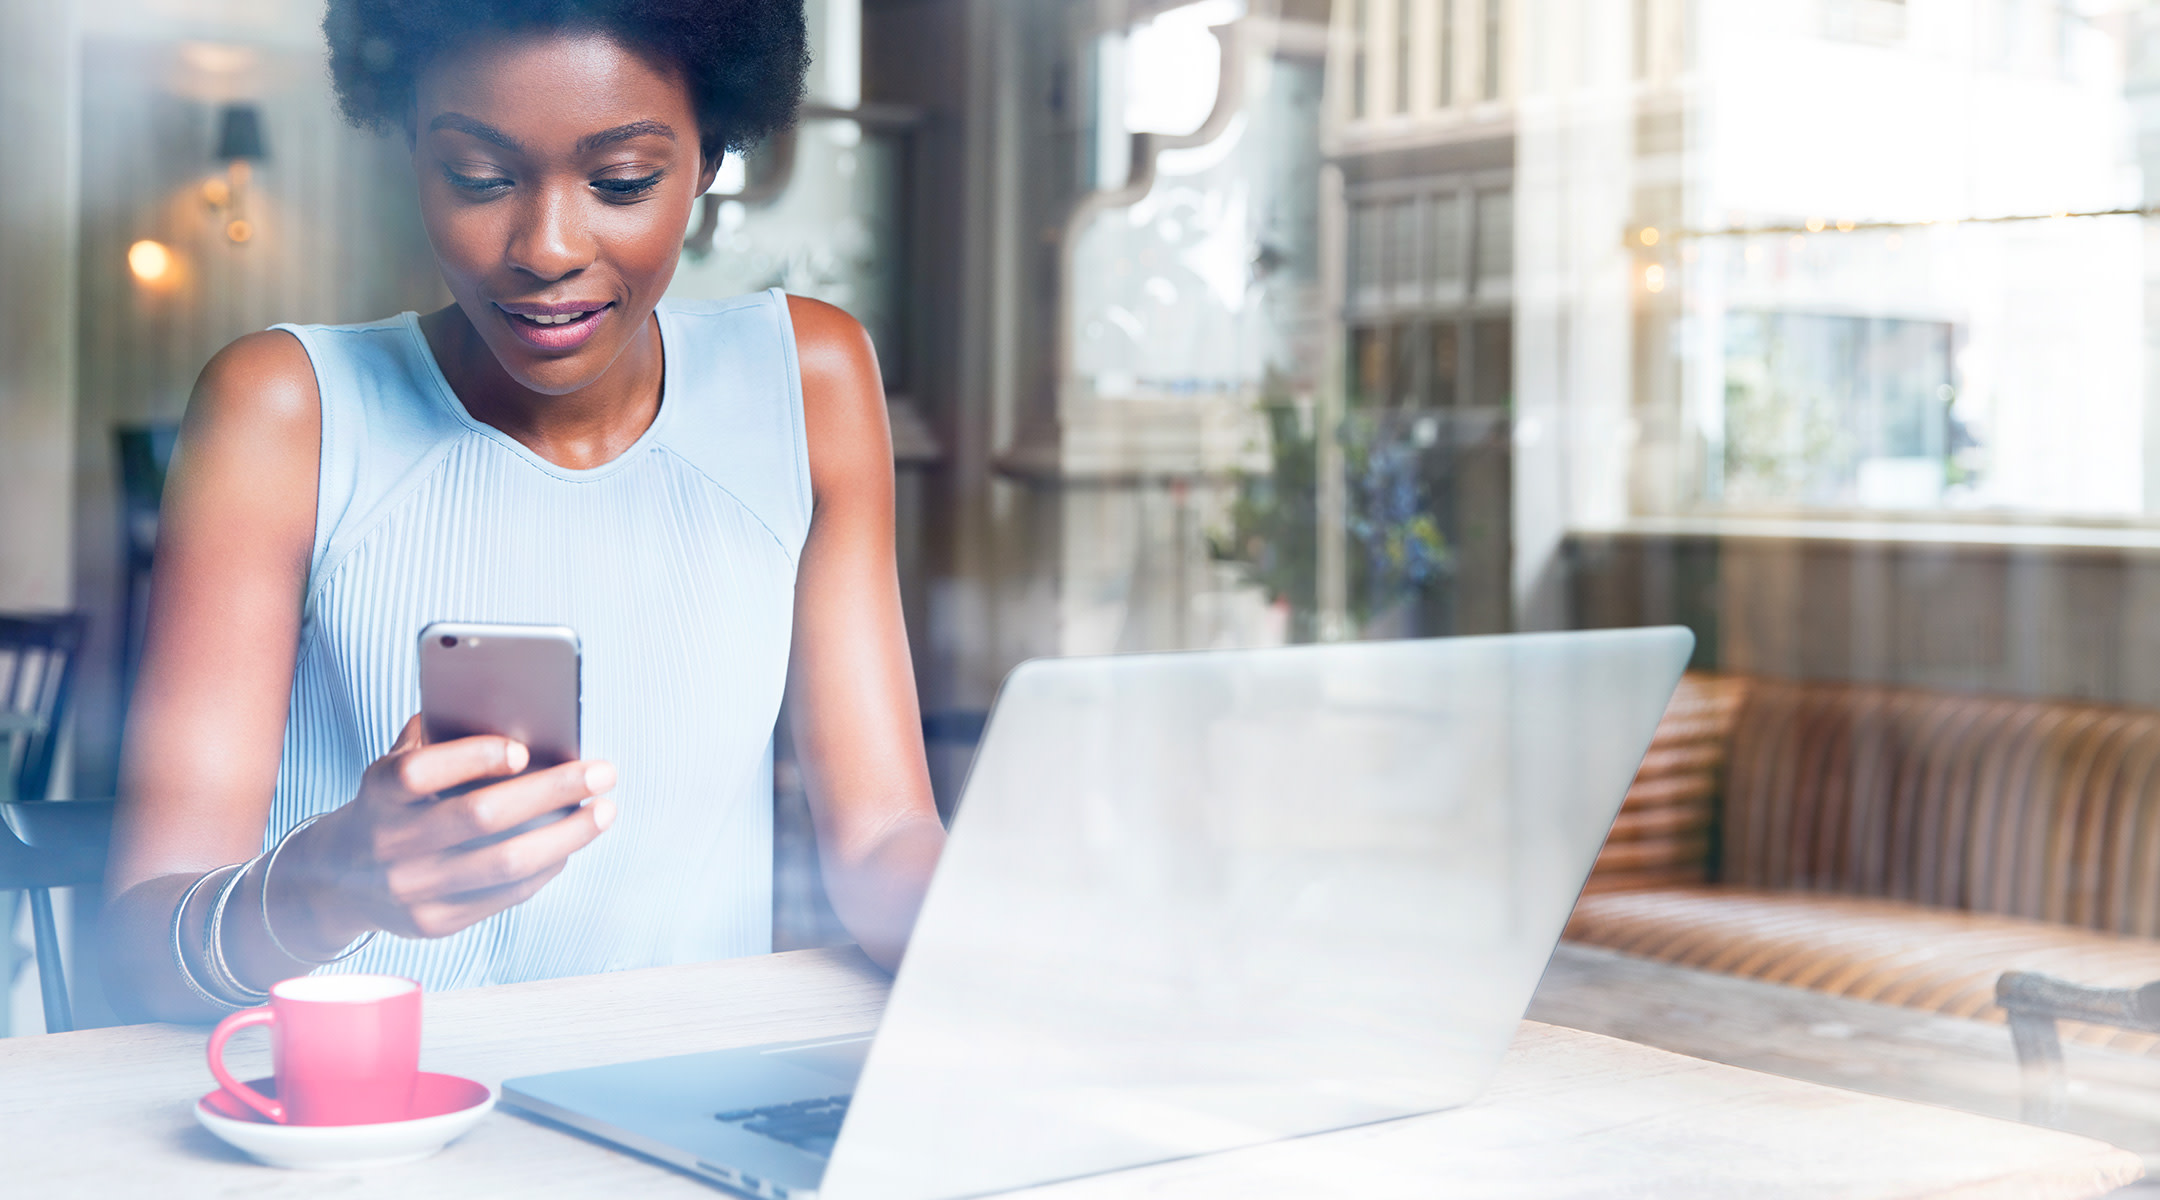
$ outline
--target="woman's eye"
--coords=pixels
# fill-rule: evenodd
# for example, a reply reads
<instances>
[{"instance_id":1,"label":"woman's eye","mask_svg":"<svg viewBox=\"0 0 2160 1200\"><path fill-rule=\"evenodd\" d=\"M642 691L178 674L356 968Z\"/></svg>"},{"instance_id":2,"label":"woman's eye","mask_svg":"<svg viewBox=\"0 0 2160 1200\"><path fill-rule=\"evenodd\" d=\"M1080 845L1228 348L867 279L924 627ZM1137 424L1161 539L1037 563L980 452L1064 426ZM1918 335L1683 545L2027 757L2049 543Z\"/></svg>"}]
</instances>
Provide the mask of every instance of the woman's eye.
<instances>
[{"instance_id":1,"label":"woman's eye","mask_svg":"<svg viewBox=\"0 0 2160 1200\"><path fill-rule=\"evenodd\" d=\"M455 188L476 196L493 195L511 186L512 180L501 176L480 176L468 175L446 169L445 174L448 181Z\"/></svg>"},{"instance_id":2,"label":"woman's eye","mask_svg":"<svg viewBox=\"0 0 2160 1200\"><path fill-rule=\"evenodd\" d=\"M592 186L611 197L624 198L640 196L652 190L661 179L664 173L656 172L645 176L632 178L603 178L594 180Z\"/></svg>"}]
</instances>

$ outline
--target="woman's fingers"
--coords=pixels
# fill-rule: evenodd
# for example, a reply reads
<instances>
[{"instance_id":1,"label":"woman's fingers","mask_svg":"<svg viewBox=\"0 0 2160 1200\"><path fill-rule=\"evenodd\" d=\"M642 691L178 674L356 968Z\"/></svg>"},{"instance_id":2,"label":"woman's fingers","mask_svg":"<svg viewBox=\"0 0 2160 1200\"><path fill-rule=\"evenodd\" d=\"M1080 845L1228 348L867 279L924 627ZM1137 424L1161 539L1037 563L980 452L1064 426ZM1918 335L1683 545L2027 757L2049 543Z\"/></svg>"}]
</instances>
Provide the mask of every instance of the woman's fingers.
<instances>
[{"instance_id":1,"label":"woman's fingers","mask_svg":"<svg viewBox=\"0 0 2160 1200\"><path fill-rule=\"evenodd\" d=\"M415 813L394 839L398 857L449 850L466 842L504 832L552 812L577 805L614 787L615 769L605 762L574 762L526 774L448 798Z\"/></svg>"},{"instance_id":2,"label":"woman's fingers","mask_svg":"<svg viewBox=\"0 0 2160 1200\"><path fill-rule=\"evenodd\" d=\"M362 796L375 796L379 803L349 807L361 825L350 845L360 856L348 862L352 874L372 880L362 889L374 895L367 905L380 915L372 924L407 936L443 937L529 898L564 869L569 856L595 839L615 819L615 803L602 794L615 785L615 769L605 762L577 762L520 775L529 764L528 748L506 737L478 736L429 745L417 716L405 725L392 749L369 768ZM560 810L570 810L559 820L482 845L472 844Z\"/></svg>"},{"instance_id":3,"label":"woman's fingers","mask_svg":"<svg viewBox=\"0 0 2160 1200\"><path fill-rule=\"evenodd\" d=\"M614 820L616 809L612 798L602 797L552 823L484 846L415 857L389 865L385 880L392 898L409 910L463 896L502 888L559 870L568 857L591 842Z\"/></svg>"},{"instance_id":4,"label":"woman's fingers","mask_svg":"<svg viewBox=\"0 0 2160 1200\"><path fill-rule=\"evenodd\" d=\"M401 936L434 938L447 936L499 912L528 900L565 868L567 862L559 862L554 867L512 884L427 902L414 906L403 914L404 928L397 930Z\"/></svg>"},{"instance_id":5,"label":"woman's fingers","mask_svg":"<svg viewBox=\"0 0 2160 1200\"><path fill-rule=\"evenodd\" d=\"M396 799L408 802L433 795L461 784L521 772L529 761L529 752L524 745L507 738L490 735L463 738L388 754L369 770L379 784L388 785Z\"/></svg>"}]
</instances>

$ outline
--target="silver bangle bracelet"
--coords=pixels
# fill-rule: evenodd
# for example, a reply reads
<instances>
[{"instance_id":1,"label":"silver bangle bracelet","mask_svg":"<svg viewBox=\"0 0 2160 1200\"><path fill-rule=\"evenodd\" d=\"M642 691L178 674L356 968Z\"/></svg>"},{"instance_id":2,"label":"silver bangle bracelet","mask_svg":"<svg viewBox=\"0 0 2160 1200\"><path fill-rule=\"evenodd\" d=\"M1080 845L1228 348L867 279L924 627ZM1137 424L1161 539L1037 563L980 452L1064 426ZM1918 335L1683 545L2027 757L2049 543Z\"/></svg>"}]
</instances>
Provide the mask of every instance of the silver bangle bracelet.
<instances>
[{"instance_id":1,"label":"silver bangle bracelet","mask_svg":"<svg viewBox=\"0 0 2160 1200\"><path fill-rule=\"evenodd\" d=\"M258 857L239 866L218 891L206 927L205 959L210 983L213 989L251 1004L260 1004L269 999L269 990L250 987L237 977L225 955L223 945L223 922L225 911L233 894L252 867L262 859Z\"/></svg>"},{"instance_id":2,"label":"silver bangle bracelet","mask_svg":"<svg viewBox=\"0 0 2160 1200\"><path fill-rule=\"evenodd\" d=\"M183 949L182 928L185 911L195 894L211 876L218 872L214 870L199 876L183 895L175 910L170 932L171 949L175 966L188 990L199 999L215 1008L232 1011L236 1011L244 1006L220 999L203 986L187 962Z\"/></svg>"},{"instance_id":3,"label":"silver bangle bracelet","mask_svg":"<svg viewBox=\"0 0 2160 1200\"><path fill-rule=\"evenodd\" d=\"M269 893L271 879L276 861L287 843L299 832L321 819L322 813L302 821L286 832L267 854L263 869L260 897L260 917L266 935L274 947L288 958L312 967L332 964L346 960L364 949L375 937L379 930L369 930L338 954L328 959L312 959L297 954L288 948L276 934L270 918Z\"/></svg>"}]
</instances>

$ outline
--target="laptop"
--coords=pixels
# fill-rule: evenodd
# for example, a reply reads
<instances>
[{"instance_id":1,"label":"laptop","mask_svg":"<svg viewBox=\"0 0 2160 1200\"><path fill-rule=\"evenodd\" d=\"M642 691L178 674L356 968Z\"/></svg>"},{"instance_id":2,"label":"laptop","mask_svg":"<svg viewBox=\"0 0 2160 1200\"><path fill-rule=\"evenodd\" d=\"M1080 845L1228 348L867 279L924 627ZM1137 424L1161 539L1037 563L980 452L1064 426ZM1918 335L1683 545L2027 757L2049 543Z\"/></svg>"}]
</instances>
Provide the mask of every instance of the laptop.
<instances>
[{"instance_id":1,"label":"laptop","mask_svg":"<svg viewBox=\"0 0 2160 1200\"><path fill-rule=\"evenodd\" d=\"M1033 661L1016 668L1002 687L903 965L876 1033L713 1052L512 1079L502 1089L505 1103L753 1196L929 1200L973 1196L1449 1108L1475 1098L1503 1057L1694 644L1687 630L1665 628Z\"/></svg>"}]
</instances>

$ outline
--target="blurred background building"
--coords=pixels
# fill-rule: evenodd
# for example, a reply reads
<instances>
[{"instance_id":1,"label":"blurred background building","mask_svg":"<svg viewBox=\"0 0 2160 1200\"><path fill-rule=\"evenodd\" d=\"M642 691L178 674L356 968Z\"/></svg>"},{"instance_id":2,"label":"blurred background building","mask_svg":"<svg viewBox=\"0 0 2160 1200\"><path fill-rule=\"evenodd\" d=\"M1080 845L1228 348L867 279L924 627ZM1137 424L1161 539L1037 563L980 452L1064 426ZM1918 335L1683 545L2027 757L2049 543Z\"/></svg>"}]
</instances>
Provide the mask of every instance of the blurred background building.
<instances>
[{"instance_id":1,"label":"blurred background building","mask_svg":"<svg viewBox=\"0 0 2160 1200\"><path fill-rule=\"evenodd\" d=\"M2160 377L2152 369L2160 275L2160 7L2116 0L809 0L816 60L800 127L723 172L689 229L675 294L713 297L773 285L841 304L869 327L887 376L899 468L902 577L939 797L949 809L1001 675L1027 656L1684 621L1700 633L1700 667L2160 705ZM332 110L313 0L0 0L0 128L18 175L0 207L0 609L76 608L92 619L56 795L110 795L165 455L197 370L225 342L276 321L357 321L448 302L418 224L402 145L346 129ZM801 940L821 937L815 877L785 876ZM783 819L784 855L808 835Z\"/></svg>"}]
</instances>

